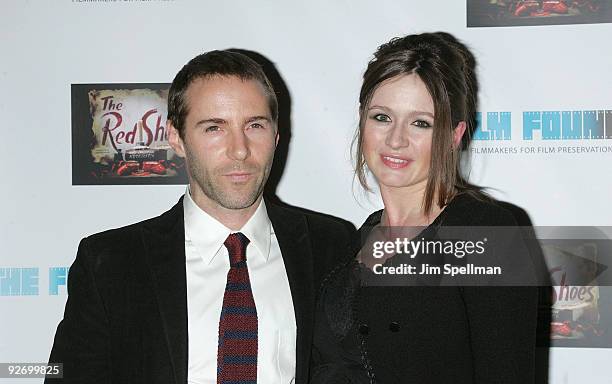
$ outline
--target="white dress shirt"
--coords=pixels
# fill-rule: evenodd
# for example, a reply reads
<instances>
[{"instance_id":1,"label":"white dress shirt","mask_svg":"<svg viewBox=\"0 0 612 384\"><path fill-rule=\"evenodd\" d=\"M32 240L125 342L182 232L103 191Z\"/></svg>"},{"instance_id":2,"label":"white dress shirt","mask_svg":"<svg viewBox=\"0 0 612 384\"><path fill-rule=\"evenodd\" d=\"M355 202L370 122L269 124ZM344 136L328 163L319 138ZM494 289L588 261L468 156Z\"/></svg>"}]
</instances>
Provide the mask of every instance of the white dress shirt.
<instances>
[{"instance_id":1,"label":"white dress shirt","mask_svg":"<svg viewBox=\"0 0 612 384\"><path fill-rule=\"evenodd\" d=\"M230 267L228 251L223 243L232 231L197 206L191 197L188 188L184 198L185 248L186 260L188 327L188 384L217 384L217 373L218 328L228 271ZM294 383L296 360L296 323L289 284L279 245L267 213L263 199L254 214L240 230L250 241L247 248L247 265L258 318L258 340L257 379L259 383L272 384Z\"/></svg>"}]
</instances>

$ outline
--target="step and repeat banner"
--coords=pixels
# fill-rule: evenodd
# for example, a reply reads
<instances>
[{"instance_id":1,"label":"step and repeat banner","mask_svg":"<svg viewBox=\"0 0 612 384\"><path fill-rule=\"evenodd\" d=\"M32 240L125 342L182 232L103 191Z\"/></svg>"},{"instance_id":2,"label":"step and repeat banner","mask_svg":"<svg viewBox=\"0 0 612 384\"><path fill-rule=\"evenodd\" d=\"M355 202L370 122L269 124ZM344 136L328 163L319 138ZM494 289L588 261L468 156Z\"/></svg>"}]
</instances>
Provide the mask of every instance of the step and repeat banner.
<instances>
[{"instance_id":1,"label":"step and repeat banner","mask_svg":"<svg viewBox=\"0 0 612 384\"><path fill-rule=\"evenodd\" d=\"M366 216L383 205L376 195L363 193L353 178L349 146L357 123L358 94L363 72L376 47L395 36L428 31L448 31L467 43L476 55L481 86L477 129L469 153L470 179L498 198L525 207L535 226L562 228L575 227L587 240L612 238L612 53L609 48L612 34L612 4L608 1L419 0L344 1L261 1L133 0L11 0L0 3L0 109L3 142L0 235L0 362L46 362L65 303L68 272L81 237L155 216L169 208L185 191L186 175L183 161L168 146L166 120L168 87L177 71L194 56L207 50L235 48L262 59L275 74L273 80L281 96L282 173L273 176L274 192L283 202L345 218L359 227ZM612 354L612 288L604 286L569 286L562 283L554 289L550 383L609 383ZM574 254L606 270L602 249L588 241L572 245ZM35 384L42 379L21 379Z\"/></svg>"}]
</instances>

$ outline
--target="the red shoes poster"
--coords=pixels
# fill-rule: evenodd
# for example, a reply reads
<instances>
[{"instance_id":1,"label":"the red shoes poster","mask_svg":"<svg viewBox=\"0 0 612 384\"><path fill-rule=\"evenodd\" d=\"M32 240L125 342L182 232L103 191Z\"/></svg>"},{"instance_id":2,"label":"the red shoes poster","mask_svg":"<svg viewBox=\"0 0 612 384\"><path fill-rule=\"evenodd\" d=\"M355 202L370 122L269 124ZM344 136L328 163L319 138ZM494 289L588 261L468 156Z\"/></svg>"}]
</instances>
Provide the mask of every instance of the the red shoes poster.
<instances>
[{"instance_id":1,"label":"the red shoes poster","mask_svg":"<svg viewBox=\"0 0 612 384\"><path fill-rule=\"evenodd\" d=\"M612 22L612 3L607 0L467 0L467 27L474 27L527 26L540 25L608 23Z\"/></svg>"},{"instance_id":2,"label":"the red shoes poster","mask_svg":"<svg viewBox=\"0 0 612 384\"><path fill-rule=\"evenodd\" d=\"M72 185L113 184L183 184L187 182L183 159L178 158L168 144L166 123L168 84L72 84Z\"/></svg>"}]
</instances>

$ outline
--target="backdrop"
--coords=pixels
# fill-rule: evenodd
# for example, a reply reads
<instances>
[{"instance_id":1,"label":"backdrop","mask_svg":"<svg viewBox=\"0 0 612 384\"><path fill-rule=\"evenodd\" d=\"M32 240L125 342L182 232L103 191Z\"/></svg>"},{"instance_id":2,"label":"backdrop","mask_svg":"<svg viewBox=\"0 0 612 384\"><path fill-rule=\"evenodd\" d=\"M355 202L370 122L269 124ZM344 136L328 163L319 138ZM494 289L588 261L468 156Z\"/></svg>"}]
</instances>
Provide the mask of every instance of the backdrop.
<instances>
[{"instance_id":1,"label":"backdrop","mask_svg":"<svg viewBox=\"0 0 612 384\"><path fill-rule=\"evenodd\" d=\"M293 1L99 0L6 0L0 6L0 111L3 142L0 235L0 362L46 362L65 303L67 270L75 256L78 242L84 236L158 215L174 204L185 191L182 163L170 152L164 139L166 89L179 69L196 54L213 49L236 48L259 54L277 73L283 95L284 173L277 175L276 195L286 203L347 218L357 226L374 210L382 206L376 195L365 196L353 181L349 147L357 121L357 100L361 76L375 48L395 36L427 31L448 31L468 43L479 62L481 124L471 150L472 182L495 188L492 195L525 207L537 226L611 226L612 94L612 54L609 49L612 26L605 1L565 1L566 9L539 4L521 9L510 1L367 1L329 0ZM609 383L612 351L605 345L564 343L551 351L551 383ZM603 316L597 327L605 332L610 325Z\"/></svg>"}]
</instances>

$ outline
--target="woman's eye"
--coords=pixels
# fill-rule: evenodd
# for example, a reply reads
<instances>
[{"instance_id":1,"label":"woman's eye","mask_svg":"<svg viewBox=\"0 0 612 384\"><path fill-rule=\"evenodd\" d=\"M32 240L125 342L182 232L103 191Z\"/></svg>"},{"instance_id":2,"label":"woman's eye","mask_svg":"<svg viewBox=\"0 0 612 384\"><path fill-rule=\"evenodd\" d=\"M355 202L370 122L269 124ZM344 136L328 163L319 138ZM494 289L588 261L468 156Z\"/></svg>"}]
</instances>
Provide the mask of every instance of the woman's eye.
<instances>
[{"instance_id":1,"label":"woman's eye","mask_svg":"<svg viewBox=\"0 0 612 384\"><path fill-rule=\"evenodd\" d=\"M432 126L427 121L421 120L417 120L412 124L420 128L429 128Z\"/></svg>"},{"instance_id":2,"label":"woman's eye","mask_svg":"<svg viewBox=\"0 0 612 384\"><path fill-rule=\"evenodd\" d=\"M373 119L380 122L390 122L391 120L389 116L384 114L376 114L372 116Z\"/></svg>"}]
</instances>

